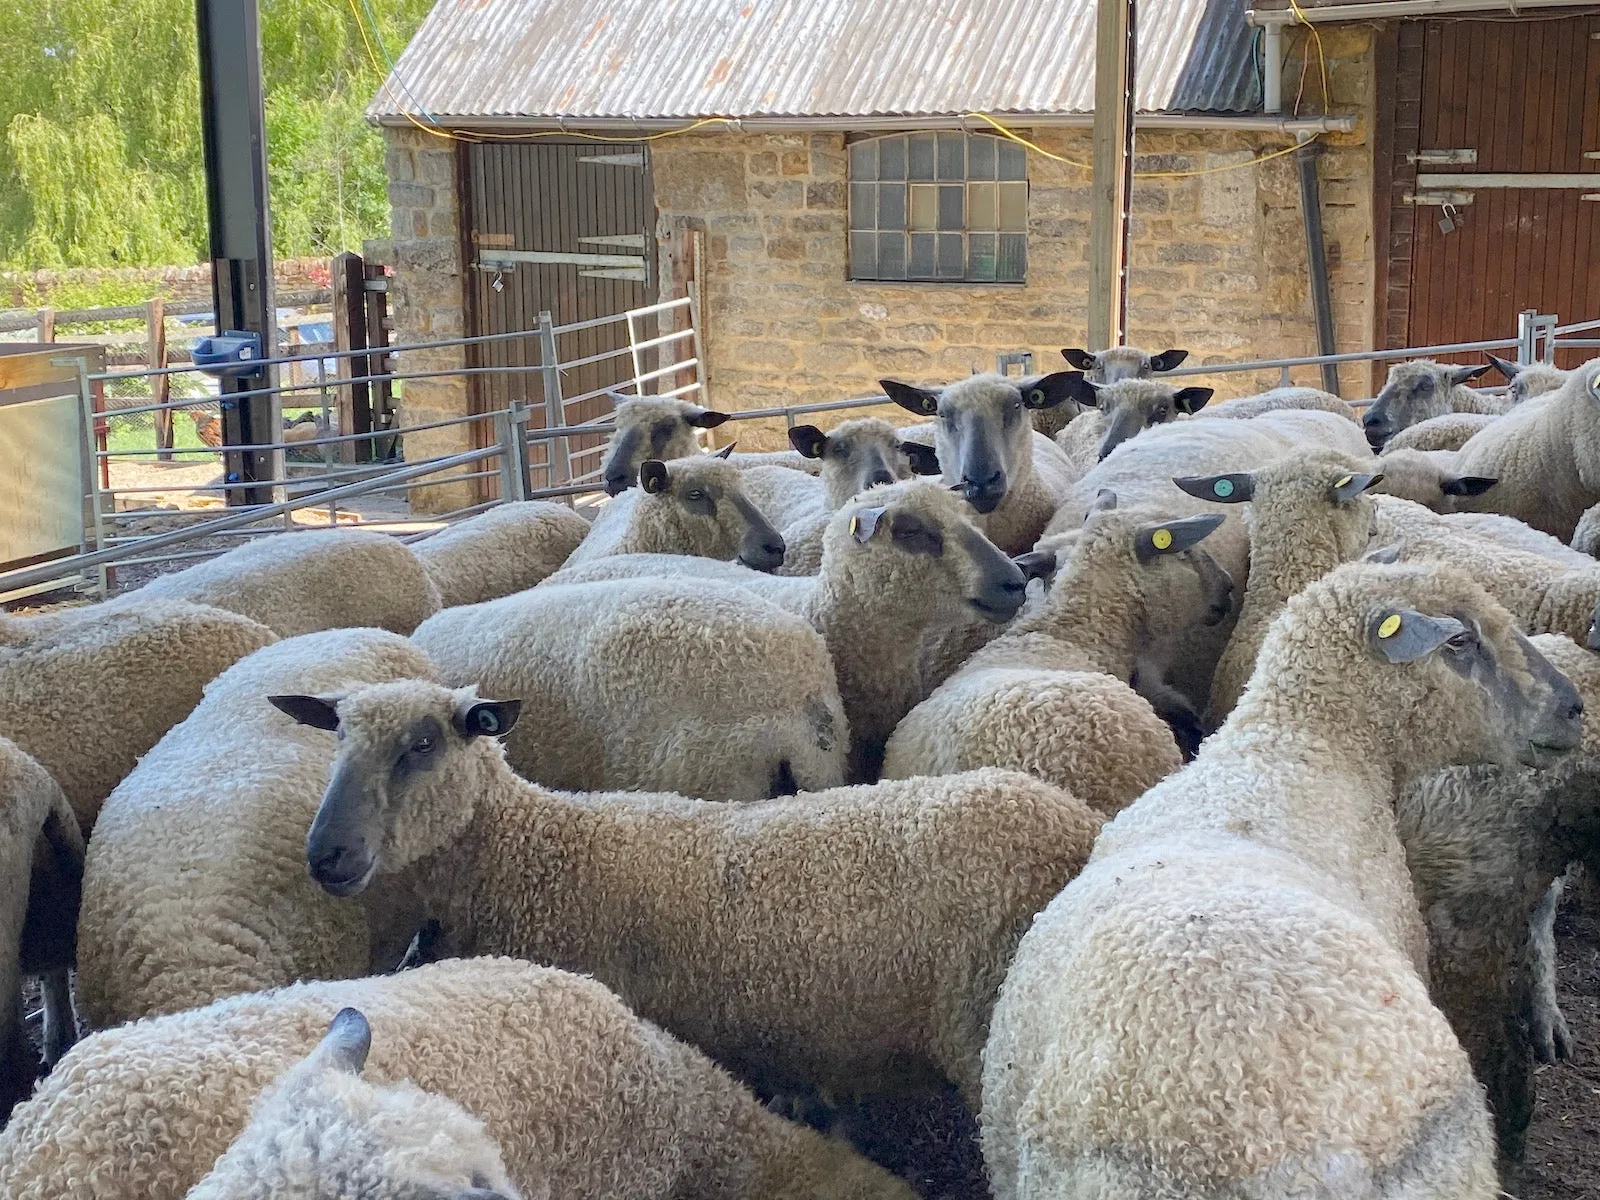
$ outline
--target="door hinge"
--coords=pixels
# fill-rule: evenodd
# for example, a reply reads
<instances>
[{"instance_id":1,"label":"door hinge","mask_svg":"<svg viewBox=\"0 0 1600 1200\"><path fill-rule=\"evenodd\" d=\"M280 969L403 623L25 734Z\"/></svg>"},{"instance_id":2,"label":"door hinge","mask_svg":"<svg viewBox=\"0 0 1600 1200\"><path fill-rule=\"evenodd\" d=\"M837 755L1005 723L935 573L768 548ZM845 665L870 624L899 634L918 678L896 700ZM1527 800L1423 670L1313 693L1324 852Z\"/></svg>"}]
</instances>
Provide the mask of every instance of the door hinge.
<instances>
[{"instance_id":1,"label":"door hinge","mask_svg":"<svg viewBox=\"0 0 1600 1200\"><path fill-rule=\"evenodd\" d=\"M1432 149L1406 153L1406 159L1409 163L1431 165L1452 165L1473 164L1477 163L1477 150L1472 148L1459 148L1457 149Z\"/></svg>"}]
</instances>

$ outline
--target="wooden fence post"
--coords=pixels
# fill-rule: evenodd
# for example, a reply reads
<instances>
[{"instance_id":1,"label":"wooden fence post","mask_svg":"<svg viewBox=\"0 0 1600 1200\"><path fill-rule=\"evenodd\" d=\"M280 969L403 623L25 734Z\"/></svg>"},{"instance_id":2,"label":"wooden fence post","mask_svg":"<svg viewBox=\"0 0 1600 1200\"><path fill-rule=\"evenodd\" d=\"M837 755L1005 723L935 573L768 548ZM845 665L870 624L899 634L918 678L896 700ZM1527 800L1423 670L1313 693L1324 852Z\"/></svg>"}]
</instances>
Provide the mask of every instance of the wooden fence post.
<instances>
[{"instance_id":1,"label":"wooden fence post","mask_svg":"<svg viewBox=\"0 0 1600 1200\"><path fill-rule=\"evenodd\" d=\"M147 364L152 371L159 371L167 366L164 302L162 298L156 296L147 303ZM159 409L153 412L158 462L171 462L174 443L174 414L172 409ZM151 375L152 404L167 404L170 399L170 376L164 373Z\"/></svg>"},{"instance_id":2,"label":"wooden fence post","mask_svg":"<svg viewBox=\"0 0 1600 1200\"><path fill-rule=\"evenodd\" d=\"M56 323L54 308L40 308L37 313L37 339L39 343L50 344L56 341L55 331Z\"/></svg>"},{"instance_id":3,"label":"wooden fence post","mask_svg":"<svg viewBox=\"0 0 1600 1200\"><path fill-rule=\"evenodd\" d=\"M333 258L331 266L333 293L332 303L335 347L340 352L363 349L369 346L365 289L365 266L362 257L352 252L343 252ZM371 388L367 382L342 384L337 390L339 434L344 435L370 432L372 428ZM338 359L338 377L343 380L363 378L371 373L367 356L351 356ZM338 442L340 462L371 461L371 446L369 438L365 443Z\"/></svg>"}]
</instances>

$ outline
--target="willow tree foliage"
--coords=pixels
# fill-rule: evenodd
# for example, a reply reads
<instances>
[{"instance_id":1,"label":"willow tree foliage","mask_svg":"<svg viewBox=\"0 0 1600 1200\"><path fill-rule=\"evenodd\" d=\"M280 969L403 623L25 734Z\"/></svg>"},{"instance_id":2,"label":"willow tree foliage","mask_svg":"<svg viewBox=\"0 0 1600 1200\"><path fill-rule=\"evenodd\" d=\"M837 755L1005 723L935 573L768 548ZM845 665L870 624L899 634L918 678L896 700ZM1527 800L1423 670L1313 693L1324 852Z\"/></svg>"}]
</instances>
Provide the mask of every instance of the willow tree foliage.
<instances>
[{"instance_id":1,"label":"willow tree foliage","mask_svg":"<svg viewBox=\"0 0 1600 1200\"><path fill-rule=\"evenodd\" d=\"M16 266L110 266L199 262L206 257L205 197L198 104L199 92L194 0L0 0L0 261ZM387 231L382 139L362 119L362 110L382 83L385 51L396 54L425 14L430 0L260 0L274 246L280 256L331 253Z\"/></svg>"}]
</instances>

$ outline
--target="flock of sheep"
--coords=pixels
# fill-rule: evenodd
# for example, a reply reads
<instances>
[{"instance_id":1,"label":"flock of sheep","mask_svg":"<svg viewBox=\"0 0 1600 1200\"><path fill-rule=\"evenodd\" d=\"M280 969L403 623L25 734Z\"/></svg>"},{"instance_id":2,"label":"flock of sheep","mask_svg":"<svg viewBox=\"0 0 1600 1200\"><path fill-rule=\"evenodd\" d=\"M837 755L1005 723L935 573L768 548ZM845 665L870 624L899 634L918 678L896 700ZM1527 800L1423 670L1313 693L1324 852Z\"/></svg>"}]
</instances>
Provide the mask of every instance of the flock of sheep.
<instances>
[{"instance_id":1,"label":"flock of sheep","mask_svg":"<svg viewBox=\"0 0 1600 1200\"><path fill-rule=\"evenodd\" d=\"M996 1198L1491 1198L1522 1151L1538 1063L1573 1051L1554 990L1552 922L1570 863L1600 863L1600 733L1582 712L1600 696L1600 359L1569 372L1510 364L1503 396L1467 387L1481 369L1404 362L1365 414L1314 388L1226 401L1160 379L1185 353L1065 351L1076 371L883 388L919 425L868 418L790 431L794 453L704 453L697 434L728 418L676 399L624 399L602 474L610 499L592 523L556 503L506 503L412 544L350 529L268 536L101 604L0 619L0 1107L0 1193L6 1200L900 1198L914 1190L837 1139L778 1115L798 1105L956 1087L976 1119ZM21 985L41 979L43 1063L25 1036Z\"/></svg>"}]
</instances>

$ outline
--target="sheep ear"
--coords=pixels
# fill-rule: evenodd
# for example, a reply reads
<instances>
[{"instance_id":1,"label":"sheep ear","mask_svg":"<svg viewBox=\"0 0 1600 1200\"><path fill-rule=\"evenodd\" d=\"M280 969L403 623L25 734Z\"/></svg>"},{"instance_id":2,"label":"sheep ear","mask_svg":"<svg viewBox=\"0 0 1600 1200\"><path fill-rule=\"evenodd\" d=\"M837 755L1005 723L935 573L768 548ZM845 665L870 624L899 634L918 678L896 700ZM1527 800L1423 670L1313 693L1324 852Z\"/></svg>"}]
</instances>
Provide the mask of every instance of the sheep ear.
<instances>
[{"instance_id":1,"label":"sheep ear","mask_svg":"<svg viewBox=\"0 0 1600 1200\"><path fill-rule=\"evenodd\" d=\"M336 1014L322 1040L314 1052L326 1064L351 1075L359 1075L364 1067L371 1047L371 1028L365 1016L355 1008L345 1007Z\"/></svg>"},{"instance_id":2,"label":"sheep ear","mask_svg":"<svg viewBox=\"0 0 1600 1200\"><path fill-rule=\"evenodd\" d=\"M738 442L735 441L715 452L711 457L726 460L730 457Z\"/></svg>"},{"instance_id":3,"label":"sheep ear","mask_svg":"<svg viewBox=\"0 0 1600 1200\"><path fill-rule=\"evenodd\" d=\"M1352 473L1340 476L1331 486L1330 493L1335 503L1346 504L1384 480L1384 474Z\"/></svg>"},{"instance_id":4,"label":"sheep ear","mask_svg":"<svg viewBox=\"0 0 1600 1200\"><path fill-rule=\"evenodd\" d=\"M891 379L881 379L878 384L889 398L903 408L919 415L930 416L937 414L939 394L937 391Z\"/></svg>"},{"instance_id":5,"label":"sheep ear","mask_svg":"<svg viewBox=\"0 0 1600 1200\"><path fill-rule=\"evenodd\" d=\"M466 738L480 736L504 737L516 724L522 704L521 700L493 701L473 700L458 706L452 718L452 724L456 731Z\"/></svg>"},{"instance_id":6,"label":"sheep ear","mask_svg":"<svg viewBox=\"0 0 1600 1200\"><path fill-rule=\"evenodd\" d=\"M1052 408L1076 396L1079 381L1084 378L1080 372L1064 371L1041 376L1018 380L1018 386L1025 406L1030 409L1039 410Z\"/></svg>"},{"instance_id":7,"label":"sheep ear","mask_svg":"<svg viewBox=\"0 0 1600 1200\"><path fill-rule=\"evenodd\" d=\"M337 731L339 724L337 705L342 696L275 695L266 697L270 703L300 724L328 731Z\"/></svg>"},{"instance_id":8,"label":"sheep ear","mask_svg":"<svg viewBox=\"0 0 1600 1200\"><path fill-rule=\"evenodd\" d=\"M1176 392L1174 396L1175 405L1182 413L1191 414L1198 411L1207 404L1214 394L1214 389L1203 387L1187 387Z\"/></svg>"},{"instance_id":9,"label":"sheep ear","mask_svg":"<svg viewBox=\"0 0 1600 1200\"><path fill-rule=\"evenodd\" d=\"M1109 386L1089 379L1086 376L1082 378L1081 385L1075 392L1075 397L1081 405L1089 407L1098 407L1100 401L1101 393Z\"/></svg>"},{"instance_id":10,"label":"sheep ear","mask_svg":"<svg viewBox=\"0 0 1600 1200\"><path fill-rule=\"evenodd\" d=\"M1401 560L1402 546L1398 543L1388 545L1370 550L1364 555L1362 561L1366 563L1377 564L1392 564Z\"/></svg>"},{"instance_id":11,"label":"sheep ear","mask_svg":"<svg viewBox=\"0 0 1600 1200\"><path fill-rule=\"evenodd\" d=\"M1175 554L1192 547L1214 531L1225 520L1221 514L1209 513L1141 527L1134 535L1134 550L1139 562L1148 562L1159 556Z\"/></svg>"},{"instance_id":12,"label":"sheep ear","mask_svg":"<svg viewBox=\"0 0 1600 1200\"><path fill-rule=\"evenodd\" d=\"M696 411L686 416L685 420L692 426L704 429L716 428L730 419L731 414L714 410L698 409Z\"/></svg>"},{"instance_id":13,"label":"sheep ear","mask_svg":"<svg viewBox=\"0 0 1600 1200\"><path fill-rule=\"evenodd\" d=\"M668 474L665 464L659 460L645 460L640 467L640 485L647 494L659 494L666 490L668 482Z\"/></svg>"},{"instance_id":14,"label":"sheep ear","mask_svg":"<svg viewBox=\"0 0 1600 1200\"><path fill-rule=\"evenodd\" d=\"M871 539L879 521L886 511L884 507L863 508L852 514L849 523L849 534L859 543L865 543Z\"/></svg>"},{"instance_id":15,"label":"sheep ear","mask_svg":"<svg viewBox=\"0 0 1600 1200\"><path fill-rule=\"evenodd\" d=\"M1118 502L1118 497L1113 489L1101 488L1097 493L1095 499L1086 513L1086 519L1096 513L1112 511L1116 509Z\"/></svg>"},{"instance_id":16,"label":"sheep ear","mask_svg":"<svg viewBox=\"0 0 1600 1200\"><path fill-rule=\"evenodd\" d=\"M1254 490L1254 474L1242 472L1210 476L1176 477L1173 481L1182 491L1198 499L1223 503L1242 503L1252 499Z\"/></svg>"},{"instance_id":17,"label":"sheep ear","mask_svg":"<svg viewBox=\"0 0 1600 1200\"><path fill-rule=\"evenodd\" d=\"M1452 385L1460 385L1481 376L1491 369L1491 364L1481 364L1476 366L1472 365L1450 368L1447 373L1447 377Z\"/></svg>"},{"instance_id":18,"label":"sheep ear","mask_svg":"<svg viewBox=\"0 0 1600 1200\"><path fill-rule=\"evenodd\" d=\"M1080 348L1067 348L1060 350L1063 357L1074 367L1086 372L1095 369L1096 363L1095 356Z\"/></svg>"},{"instance_id":19,"label":"sheep ear","mask_svg":"<svg viewBox=\"0 0 1600 1200\"><path fill-rule=\"evenodd\" d=\"M819 460L823 459L828 439L826 434L814 425L800 425L789 429L788 438L794 450L807 458Z\"/></svg>"},{"instance_id":20,"label":"sheep ear","mask_svg":"<svg viewBox=\"0 0 1600 1200\"><path fill-rule=\"evenodd\" d=\"M1055 571L1057 562L1055 553L1051 551L1033 551L1014 556L1012 560L1022 572L1026 580L1048 580Z\"/></svg>"},{"instance_id":21,"label":"sheep ear","mask_svg":"<svg viewBox=\"0 0 1600 1200\"><path fill-rule=\"evenodd\" d=\"M1481 495L1499 482L1497 477L1464 476L1445 479L1441 484L1441 490L1444 494L1459 496L1472 496Z\"/></svg>"},{"instance_id":22,"label":"sheep ear","mask_svg":"<svg viewBox=\"0 0 1600 1200\"><path fill-rule=\"evenodd\" d=\"M1174 370L1188 357L1190 352L1185 349L1169 349L1151 357L1150 362L1152 373L1161 373Z\"/></svg>"},{"instance_id":23,"label":"sheep ear","mask_svg":"<svg viewBox=\"0 0 1600 1200\"><path fill-rule=\"evenodd\" d=\"M942 471L935 448L914 442L904 441L899 444L901 449L908 457L913 473L919 475L939 475Z\"/></svg>"},{"instance_id":24,"label":"sheep ear","mask_svg":"<svg viewBox=\"0 0 1600 1200\"><path fill-rule=\"evenodd\" d=\"M1368 644L1392 665L1416 661L1434 652L1451 638L1466 631L1466 626L1455 618L1430 616L1410 609L1384 611L1375 616L1368 626Z\"/></svg>"},{"instance_id":25,"label":"sheep ear","mask_svg":"<svg viewBox=\"0 0 1600 1200\"><path fill-rule=\"evenodd\" d=\"M1509 361L1486 352L1486 356L1494 367L1501 373L1508 382L1513 381L1524 368L1522 364Z\"/></svg>"}]
</instances>

